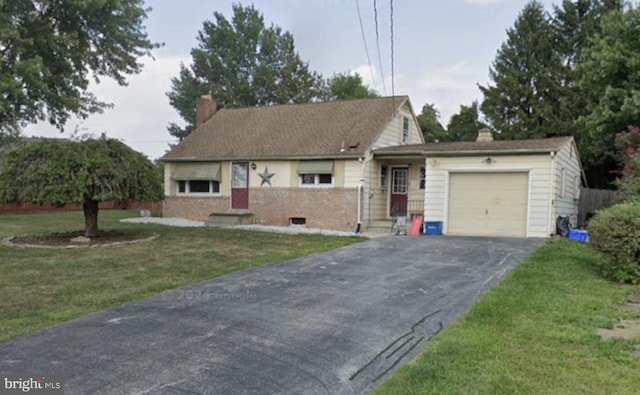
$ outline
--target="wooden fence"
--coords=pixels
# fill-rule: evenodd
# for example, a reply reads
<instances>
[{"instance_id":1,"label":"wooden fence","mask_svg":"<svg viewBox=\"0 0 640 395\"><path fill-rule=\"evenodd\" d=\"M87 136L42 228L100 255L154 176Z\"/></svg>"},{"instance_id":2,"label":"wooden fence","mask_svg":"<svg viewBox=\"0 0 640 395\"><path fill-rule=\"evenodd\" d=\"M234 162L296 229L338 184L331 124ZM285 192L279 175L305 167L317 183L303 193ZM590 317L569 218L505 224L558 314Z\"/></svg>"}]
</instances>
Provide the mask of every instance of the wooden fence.
<instances>
[{"instance_id":1,"label":"wooden fence","mask_svg":"<svg viewBox=\"0 0 640 395\"><path fill-rule=\"evenodd\" d=\"M581 228L585 227L588 221L594 213L598 210L609 207L614 204L615 191L610 190L581 188L581 191L579 201L578 226Z\"/></svg>"}]
</instances>

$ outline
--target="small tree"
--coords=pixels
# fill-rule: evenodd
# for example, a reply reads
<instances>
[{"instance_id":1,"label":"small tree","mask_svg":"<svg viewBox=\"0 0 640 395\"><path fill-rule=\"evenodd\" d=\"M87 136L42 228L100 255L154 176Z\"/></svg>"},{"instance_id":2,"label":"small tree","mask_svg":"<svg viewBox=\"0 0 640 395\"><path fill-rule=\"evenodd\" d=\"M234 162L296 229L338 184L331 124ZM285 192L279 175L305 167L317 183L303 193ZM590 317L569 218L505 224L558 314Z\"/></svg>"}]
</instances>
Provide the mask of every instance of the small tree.
<instances>
[{"instance_id":1,"label":"small tree","mask_svg":"<svg viewBox=\"0 0 640 395\"><path fill-rule=\"evenodd\" d=\"M252 5L246 7L239 4L233 4L233 17L229 21L221 12L214 12L214 21L205 21L197 36L198 45L191 50L192 62L189 66L182 65L178 76L173 78L171 90L167 94L170 103L188 124L183 128L172 122L168 128L170 134L181 139L185 137L194 129L195 120L194 101L203 94L212 94L219 107L230 108L309 102L315 98L320 80L317 74L309 70L308 63L304 62L296 51L293 36L279 27L272 24L267 26L261 13Z\"/></svg>"},{"instance_id":2,"label":"small tree","mask_svg":"<svg viewBox=\"0 0 640 395\"><path fill-rule=\"evenodd\" d=\"M8 156L0 173L0 201L9 202L29 202L39 204L47 203L59 207L72 203L82 204L85 218L85 237L95 237L98 232L98 205L100 201L120 200L157 201L163 199L163 192L156 168L146 157L130 148L120 141L103 136L98 139L89 139L80 141L60 140L42 140L14 150Z\"/></svg>"},{"instance_id":3,"label":"small tree","mask_svg":"<svg viewBox=\"0 0 640 395\"><path fill-rule=\"evenodd\" d=\"M357 73L351 75L348 73L344 73L334 74L333 77L326 79L320 93L320 99L326 101L367 98L378 96L376 92L363 83L362 77Z\"/></svg>"},{"instance_id":4,"label":"small tree","mask_svg":"<svg viewBox=\"0 0 640 395\"><path fill-rule=\"evenodd\" d=\"M474 141L477 139L478 131L488 126L480 121L479 106L478 102L474 101L470 106L461 105L459 112L451 116L447 129L448 139L450 141Z\"/></svg>"},{"instance_id":5,"label":"small tree","mask_svg":"<svg viewBox=\"0 0 640 395\"><path fill-rule=\"evenodd\" d=\"M427 103L423 106L422 111L417 117L417 120L422 133L426 142L437 142L448 141L447 131L446 130L439 121L440 113L434 104Z\"/></svg>"}]
</instances>

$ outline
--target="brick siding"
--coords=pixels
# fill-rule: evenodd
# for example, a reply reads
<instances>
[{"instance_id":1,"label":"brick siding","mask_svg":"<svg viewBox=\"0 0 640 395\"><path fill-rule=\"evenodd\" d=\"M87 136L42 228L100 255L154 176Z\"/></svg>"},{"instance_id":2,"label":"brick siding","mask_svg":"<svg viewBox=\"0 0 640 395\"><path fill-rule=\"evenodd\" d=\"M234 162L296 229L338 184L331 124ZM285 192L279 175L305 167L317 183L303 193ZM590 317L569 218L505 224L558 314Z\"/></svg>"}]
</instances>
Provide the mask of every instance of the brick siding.
<instances>
[{"instance_id":1,"label":"brick siding","mask_svg":"<svg viewBox=\"0 0 640 395\"><path fill-rule=\"evenodd\" d=\"M288 226L291 217L306 218L306 227L349 231L355 229L357 220L357 189L353 188L255 188L250 190L249 196L250 202L250 210L255 216L255 223L265 225Z\"/></svg>"},{"instance_id":2,"label":"brick siding","mask_svg":"<svg viewBox=\"0 0 640 395\"><path fill-rule=\"evenodd\" d=\"M163 217L178 217L198 221L208 221L209 215L214 212L226 212L230 209L229 197L166 197L163 202L162 211Z\"/></svg>"},{"instance_id":3,"label":"brick siding","mask_svg":"<svg viewBox=\"0 0 640 395\"><path fill-rule=\"evenodd\" d=\"M316 228L348 231L355 230L357 223L357 189L353 188L273 188L266 187L249 189L249 211L254 214L250 222L263 225L288 226L291 218L306 218L306 228ZM167 197L163 203L163 217L179 217L201 221L207 221L210 214L214 212L228 212L230 206L229 197Z\"/></svg>"}]
</instances>

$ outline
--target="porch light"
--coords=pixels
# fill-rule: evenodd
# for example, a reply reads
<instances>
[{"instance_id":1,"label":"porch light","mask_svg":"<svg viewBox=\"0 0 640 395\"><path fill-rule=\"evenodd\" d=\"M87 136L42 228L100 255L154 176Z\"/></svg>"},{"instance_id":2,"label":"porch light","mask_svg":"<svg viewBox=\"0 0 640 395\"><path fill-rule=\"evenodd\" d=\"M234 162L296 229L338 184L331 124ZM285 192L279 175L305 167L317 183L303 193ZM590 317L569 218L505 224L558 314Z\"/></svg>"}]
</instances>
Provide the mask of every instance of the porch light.
<instances>
[{"instance_id":1,"label":"porch light","mask_svg":"<svg viewBox=\"0 0 640 395\"><path fill-rule=\"evenodd\" d=\"M488 157L481 162L483 163L488 164L492 164L497 162L493 159L494 158L489 157Z\"/></svg>"}]
</instances>

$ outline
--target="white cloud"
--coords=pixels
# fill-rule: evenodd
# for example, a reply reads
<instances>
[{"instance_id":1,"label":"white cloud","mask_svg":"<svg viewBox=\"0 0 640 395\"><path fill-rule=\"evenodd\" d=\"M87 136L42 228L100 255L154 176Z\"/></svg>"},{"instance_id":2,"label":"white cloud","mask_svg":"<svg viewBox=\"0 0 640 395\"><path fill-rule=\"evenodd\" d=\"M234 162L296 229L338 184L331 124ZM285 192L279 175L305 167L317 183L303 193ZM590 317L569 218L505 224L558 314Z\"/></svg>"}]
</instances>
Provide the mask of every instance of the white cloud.
<instances>
[{"instance_id":1,"label":"white cloud","mask_svg":"<svg viewBox=\"0 0 640 395\"><path fill-rule=\"evenodd\" d=\"M170 79L178 74L180 62L189 62L188 57L156 57L155 60L145 59L143 71L139 74L129 77L129 86L122 87L111 80L103 80L100 84L91 86L90 90L101 100L114 103L115 107L107 110L102 114L95 114L83 121L73 117L65 126L65 131L62 135L68 137L77 128L80 134L88 133L98 135L104 132L107 136L120 139L135 149L144 153L151 158L161 157L168 147L168 143L176 141L165 129L170 122L181 123L181 119L168 102L166 94L170 89ZM61 137L61 132L46 123L41 123L25 128L24 133L29 136Z\"/></svg>"},{"instance_id":2,"label":"white cloud","mask_svg":"<svg viewBox=\"0 0 640 395\"><path fill-rule=\"evenodd\" d=\"M363 64L354 68L351 72L352 75L356 73L360 75L362 78L363 83L371 88L381 92L381 89L378 89L377 85L380 80L380 78L375 67Z\"/></svg>"},{"instance_id":3,"label":"white cloud","mask_svg":"<svg viewBox=\"0 0 640 395\"><path fill-rule=\"evenodd\" d=\"M481 100L481 94L477 86L477 84L481 78L471 63L464 61L459 61L444 67L426 71L419 80L419 87L422 94L419 98L425 100L419 104L434 103L439 110L441 115L441 122L446 126L451 115L455 114L459 111L460 105L468 105L475 100ZM421 111L421 108L416 108L417 113Z\"/></svg>"}]
</instances>

